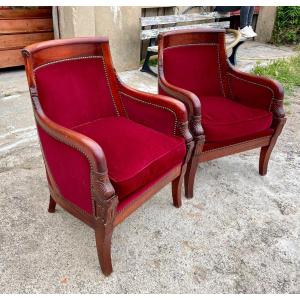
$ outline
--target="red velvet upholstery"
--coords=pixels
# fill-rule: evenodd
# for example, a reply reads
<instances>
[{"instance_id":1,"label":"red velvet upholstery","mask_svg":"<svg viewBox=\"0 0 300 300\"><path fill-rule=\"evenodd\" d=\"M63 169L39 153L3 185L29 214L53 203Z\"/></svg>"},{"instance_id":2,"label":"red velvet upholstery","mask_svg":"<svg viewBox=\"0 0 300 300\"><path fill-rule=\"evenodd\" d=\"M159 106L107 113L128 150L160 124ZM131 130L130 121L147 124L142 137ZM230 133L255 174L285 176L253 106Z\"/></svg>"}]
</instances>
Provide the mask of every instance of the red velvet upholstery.
<instances>
[{"instance_id":1,"label":"red velvet upholstery","mask_svg":"<svg viewBox=\"0 0 300 300\"><path fill-rule=\"evenodd\" d=\"M176 115L172 109L161 105L150 102L146 102L141 99L136 99L136 98L124 93L121 93L122 101L127 114L130 119L136 122L154 129L167 134L174 134L174 125L176 125ZM146 114L147 118L144 118Z\"/></svg>"},{"instance_id":2,"label":"red velvet upholstery","mask_svg":"<svg viewBox=\"0 0 300 300\"><path fill-rule=\"evenodd\" d=\"M256 83L254 81L238 75L233 72L228 72L228 82L230 83L231 91L231 96L235 101L247 106L257 108L264 109L268 111L271 109L272 100L275 96L272 89L264 82L264 78L260 78L260 81Z\"/></svg>"},{"instance_id":3,"label":"red velvet upholstery","mask_svg":"<svg viewBox=\"0 0 300 300\"><path fill-rule=\"evenodd\" d=\"M52 120L68 128L103 117L106 117L115 115L115 111L103 63L103 58L99 57L80 58L62 61L49 64L35 70L35 78L40 102L43 108L44 113Z\"/></svg>"},{"instance_id":4,"label":"red velvet upholstery","mask_svg":"<svg viewBox=\"0 0 300 300\"><path fill-rule=\"evenodd\" d=\"M183 138L167 135L146 127L123 117L111 117L99 119L73 128L73 129L91 138L101 145L106 157L109 176L120 200L168 171L177 165L182 163L185 155L185 142Z\"/></svg>"},{"instance_id":5,"label":"red velvet upholstery","mask_svg":"<svg viewBox=\"0 0 300 300\"><path fill-rule=\"evenodd\" d=\"M134 205L136 200L144 193L148 190L151 189L152 186L160 182L163 178L163 177L167 176L168 172L171 172L175 169L179 167L180 169L181 165L180 163L179 165L178 165L171 169L166 173L163 174L155 178L153 181L149 182L141 188L129 195L122 199L118 204L117 209L116 208L117 213L120 213L125 209L132 205Z\"/></svg>"},{"instance_id":6,"label":"red velvet upholstery","mask_svg":"<svg viewBox=\"0 0 300 300\"><path fill-rule=\"evenodd\" d=\"M223 87L219 71L220 69L220 59L218 53L218 45L215 43L200 43L200 45L195 45L175 46L168 48L163 51L164 75L168 82L174 85L192 92L198 96L203 95L224 96Z\"/></svg>"},{"instance_id":7,"label":"red velvet upholstery","mask_svg":"<svg viewBox=\"0 0 300 300\"><path fill-rule=\"evenodd\" d=\"M58 141L49 135L39 126L37 126L40 139L47 164L58 188L62 196L86 212L90 214L92 213L92 203L90 185L90 166L88 161L84 156L84 155L75 149L65 144Z\"/></svg>"},{"instance_id":8,"label":"red velvet upholstery","mask_svg":"<svg viewBox=\"0 0 300 300\"><path fill-rule=\"evenodd\" d=\"M188 198L192 198L198 163L256 148L260 148L259 172L262 176L266 174L269 159L273 148L286 120L283 107L283 99L284 95L282 86L276 81L240 71L232 66L228 60L225 45L225 30L205 29L193 29L167 32L160 35L158 49L158 77L159 93L173 97L184 103L189 113L189 127L194 138L195 145L185 178L185 193Z\"/></svg>"},{"instance_id":9,"label":"red velvet upholstery","mask_svg":"<svg viewBox=\"0 0 300 300\"><path fill-rule=\"evenodd\" d=\"M105 276L112 274L111 247L113 229L166 185L171 183L173 203L178 209L181 205L182 186L188 161L194 148L194 142L188 126L188 117L185 105L173 98L147 93L128 87L119 80L112 63L108 39L104 37L89 37L72 39L47 41L29 46L22 50L35 119L41 144L50 192L48 212L54 214L57 203L68 212L94 229L99 263Z\"/></svg>"},{"instance_id":10,"label":"red velvet upholstery","mask_svg":"<svg viewBox=\"0 0 300 300\"><path fill-rule=\"evenodd\" d=\"M123 102L122 107L130 119L115 116L117 107L110 85L108 75L102 56L95 55L60 60L41 65L34 70L36 85L42 110L46 117L58 124L81 133L95 141L104 151L109 177L120 201L163 175L174 167L182 164L186 153L185 142L184 138L174 136L177 132L178 123L188 121L184 105L171 98L139 92L120 84L119 93ZM92 214L93 203L91 193L90 165L84 154L80 153L76 147L71 147L55 139L38 126L39 133L45 158L57 188L62 196L85 212Z\"/></svg>"},{"instance_id":11,"label":"red velvet upholstery","mask_svg":"<svg viewBox=\"0 0 300 300\"><path fill-rule=\"evenodd\" d=\"M272 122L272 113L266 110L248 107L249 106L242 105L232 100L221 97L201 97L202 126L203 126L206 139L206 142L220 142L246 136L252 135L264 131L270 127Z\"/></svg>"},{"instance_id":12,"label":"red velvet upholstery","mask_svg":"<svg viewBox=\"0 0 300 300\"><path fill-rule=\"evenodd\" d=\"M274 108L274 100L283 98L283 93L279 84L271 80L238 71L227 62L224 44L224 32L220 31L193 30L166 33L160 38L159 47L159 93L175 97L185 103L186 107L194 107L189 116L202 116L198 126L192 123L191 129L194 136L205 135L205 144L203 150L212 149L233 143L237 143L267 134L272 135L273 131L271 128L274 116L281 117L283 112ZM194 102L198 100L198 108Z\"/></svg>"}]
</instances>

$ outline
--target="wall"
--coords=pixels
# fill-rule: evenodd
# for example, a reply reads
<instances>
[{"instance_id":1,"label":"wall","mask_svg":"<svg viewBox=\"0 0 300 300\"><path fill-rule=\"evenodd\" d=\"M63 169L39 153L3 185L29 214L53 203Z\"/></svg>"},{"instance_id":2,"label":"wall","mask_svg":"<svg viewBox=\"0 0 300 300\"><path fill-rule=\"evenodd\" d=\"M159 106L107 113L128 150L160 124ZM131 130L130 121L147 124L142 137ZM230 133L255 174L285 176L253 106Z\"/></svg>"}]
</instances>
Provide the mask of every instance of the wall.
<instances>
[{"instance_id":1,"label":"wall","mask_svg":"<svg viewBox=\"0 0 300 300\"><path fill-rule=\"evenodd\" d=\"M80 7L71 6L67 7L58 7L59 31L60 38L65 38L85 36L91 36L100 35L109 37L111 51L115 68L119 71L124 71L139 68L140 48L140 40L139 36L140 32L139 19L141 15L141 7L128 7L124 6L120 7L116 6L111 7L107 6L97 7Z\"/></svg>"},{"instance_id":2,"label":"wall","mask_svg":"<svg viewBox=\"0 0 300 300\"><path fill-rule=\"evenodd\" d=\"M103 35L109 37L113 61L115 66L118 71L124 71L139 68L140 58L145 52L149 42L144 42L141 50L140 31L140 25L139 18L141 17L142 7L116 6L94 6L87 7L65 6L63 7L58 7L57 20L57 25L54 24L54 31L57 38L65 38L87 36ZM257 23L256 31L258 34L257 41L262 42L269 42L271 38L276 15L276 7L261 7ZM182 6L175 9L174 7L165 8L147 7L148 14L144 12L144 15L153 15L153 11L158 11L157 15L160 15L159 10L163 10L163 14L174 13L174 11L182 12L186 7ZM204 9L194 8L190 13L201 11ZM205 7L206 10L212 7ZM165 11L168 8L170 12Z\"/></svg>"},{"instance_id":3,"label":"wall","mask_svg":"<svg viewBox=\"0 0 300 300\"><path fill-rule=\"evenodd\" d=\"M138 68L140 59L140 25L139 19L141 15L141 7L125 7L127 6L120 7L116 6L112 7L95 7L95 15L96 35L104 35L109 37L113 60L117 70L120 71L134 69Z\"/></svg>"},{"instance_id":4,"label":"wall","mask_svg":"<svg viewBox=\"0 0 300 300\"><path fill-rule=\"evenodd\" d=\"M255 38L256 41L261 42L269 42L271 39L275 21L276 17L276 12L277 8L274 6L261 6L260 9L257 22L256 29L256 33L258 34L257 38Z\"/></svg>"}]
</instances>

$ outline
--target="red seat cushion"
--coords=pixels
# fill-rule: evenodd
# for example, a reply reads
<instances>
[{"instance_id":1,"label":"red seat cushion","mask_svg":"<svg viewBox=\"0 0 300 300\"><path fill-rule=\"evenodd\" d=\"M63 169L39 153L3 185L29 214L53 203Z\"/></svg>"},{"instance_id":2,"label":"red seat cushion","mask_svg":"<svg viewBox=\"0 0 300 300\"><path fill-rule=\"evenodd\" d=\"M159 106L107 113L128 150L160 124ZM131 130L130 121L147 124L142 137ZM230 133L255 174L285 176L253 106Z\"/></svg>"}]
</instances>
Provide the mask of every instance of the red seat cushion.
<instances>
[{"instance_id":1,"label":"red seat cushion","mask_svg":"<svg viewBox=\"0 0 300 300\"><path fill-rule=\"evenodd\" d=\"M105 154L107 162L109 176L119 198L122 199L168 171L182 162L186 151L184 139L179 137L171 136L164 134L142 125L123 117L110 117L96 120L73 128L75 130L95 140L102 148Z\"/></svg>"},{"instance_id":2,"label":"red seat cushion","mask_svg":"<svg viewBox=\"0 0 300 300\"><path fill-rule=\"evenodd\" d=\"M220 142L258 133L270 128L272 121L272 113L268 111L249 107L229 99L216 96L204 96L199 98L201 99L202 123L206 139L206 142Z\"/></svg>"}]
</instances>

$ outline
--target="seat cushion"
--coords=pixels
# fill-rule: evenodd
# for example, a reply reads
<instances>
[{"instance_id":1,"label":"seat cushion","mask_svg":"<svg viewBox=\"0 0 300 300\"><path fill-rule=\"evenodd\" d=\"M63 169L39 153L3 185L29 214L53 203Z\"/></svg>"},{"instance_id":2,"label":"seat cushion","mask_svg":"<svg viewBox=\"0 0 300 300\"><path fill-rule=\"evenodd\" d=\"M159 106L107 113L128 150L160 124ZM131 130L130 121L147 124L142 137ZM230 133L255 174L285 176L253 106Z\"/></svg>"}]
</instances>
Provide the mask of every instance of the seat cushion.
<instances>
[{"instance_id":1,"label":"seat cushion","mask_svg":"<svg viewBox=\"0 0 300 300\"><path fill-rule=\"evenodd\" d=\"M252 108L226 98L221 97L203 96L201 98L202 123L207 143L214 142L221 142L258 133L270 128L272 121L272 113L268 111L256 108Z\"/></svg>"},{"instance_id":2,"label":"seat cushion","mask_svg":"<svg viewBox=\"0 0 300 300\"><path fill-rule=\"evenodd\" d=\"M107 162L109 176L120 200L129 195L174 167L182 163L186 152L185 143L183 138L167 135L149 128L123 117L110 117L96 120L73 128L75 130L89 137L97 142L102 148L105 154Z\"/></svg>"}]
</instances>

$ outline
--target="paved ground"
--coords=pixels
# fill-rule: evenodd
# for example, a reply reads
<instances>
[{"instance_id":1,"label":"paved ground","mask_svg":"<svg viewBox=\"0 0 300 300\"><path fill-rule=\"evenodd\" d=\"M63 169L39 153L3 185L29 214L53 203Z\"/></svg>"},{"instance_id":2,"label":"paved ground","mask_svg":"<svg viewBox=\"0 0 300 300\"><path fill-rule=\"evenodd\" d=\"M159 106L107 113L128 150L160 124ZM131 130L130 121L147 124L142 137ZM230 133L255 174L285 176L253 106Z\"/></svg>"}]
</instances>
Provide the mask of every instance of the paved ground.
<instances>
[{"instance_id":1,"label":"paved ground","mask_svg":"<svg viewBox=\"0 0 300 300\"><path fill-rule=\"evenodd\" d=\"M0 293L59 293L102 293L203 293L300 293L300 287L300 117L299 88L290 99L291 105L287 124L272 155L267 176L261 177L257 173L258 157L257 150L213 161L200 166L197 173L195 197L186 201L180 210L172 206L169 185L117 228L114 233L112 250L114 273L106 279L99 270L93 231L61 209L51 215L47 213L48 193L44 169L35 130L24 71L14 71L0 74L0 285ZM121 74L123 80L142 89L156 91L156 81L152 76L135 71ZM253 63L258 44L247 44L240 52L240 56L248 59L240 67L245 68ZM275 49L263 46L264 57L291 55L290 49Z\"/></svg>"}]
</instances>

